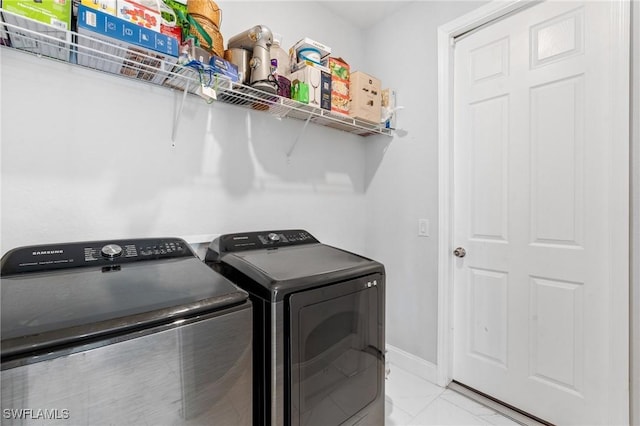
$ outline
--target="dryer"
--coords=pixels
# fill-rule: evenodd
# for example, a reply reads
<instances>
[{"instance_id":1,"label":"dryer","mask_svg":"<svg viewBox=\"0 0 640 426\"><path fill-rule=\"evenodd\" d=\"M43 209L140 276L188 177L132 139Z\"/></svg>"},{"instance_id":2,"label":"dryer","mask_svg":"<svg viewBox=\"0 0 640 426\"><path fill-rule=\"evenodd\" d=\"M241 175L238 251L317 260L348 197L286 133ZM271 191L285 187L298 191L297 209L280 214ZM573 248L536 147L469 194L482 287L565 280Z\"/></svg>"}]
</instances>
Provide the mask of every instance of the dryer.
<instances>
[{"instance_id":1,"label":"dryer","mask_svg":"<svg viewBox=\"0 0 640 426\"><path fill-rule=\"evenodd\" d=\"M380 425L384 424L385 271L382 264L359 255L321 243L307 231L297 229L221 235L211 243L204 261L250 294L254 309L254 424L261 425L285 426Z\"/></svg>"}]
</instances>

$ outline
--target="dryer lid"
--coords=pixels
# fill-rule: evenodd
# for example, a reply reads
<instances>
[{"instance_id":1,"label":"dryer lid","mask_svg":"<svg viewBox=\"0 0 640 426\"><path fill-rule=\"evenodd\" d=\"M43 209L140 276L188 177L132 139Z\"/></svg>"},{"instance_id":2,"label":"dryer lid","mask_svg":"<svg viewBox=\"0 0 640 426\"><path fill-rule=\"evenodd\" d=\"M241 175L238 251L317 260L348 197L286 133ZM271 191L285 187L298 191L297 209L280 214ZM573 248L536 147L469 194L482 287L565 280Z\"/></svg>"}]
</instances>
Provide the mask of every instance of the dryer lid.
<instances>
[{"instance_id":1,"label":"dryer lid","mask_svg":"<svg viewBox=\"0 0 640 426\"><path fill-rule=\"evenodd\" d=\"M255 283L266 290L266 294L261 292L257 295L268 298L273 301L280 300L287 294L322 285L335 283L373 274L385 275L383 265L375 261L343 250L322 244L309 245L263 250L258 250L230 253L222 256L221 263L230 266ZM243 288L243 284L237 283Z\"/></svg>"}]
</instances>

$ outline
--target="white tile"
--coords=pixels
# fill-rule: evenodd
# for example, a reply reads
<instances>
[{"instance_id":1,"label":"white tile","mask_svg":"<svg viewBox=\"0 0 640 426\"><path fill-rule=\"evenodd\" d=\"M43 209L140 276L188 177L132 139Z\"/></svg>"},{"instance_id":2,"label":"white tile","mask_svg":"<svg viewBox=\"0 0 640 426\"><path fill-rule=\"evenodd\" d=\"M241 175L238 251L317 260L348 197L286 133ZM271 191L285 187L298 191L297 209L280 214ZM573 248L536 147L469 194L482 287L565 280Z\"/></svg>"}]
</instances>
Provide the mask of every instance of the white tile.
<instances>
[{"instance_id":1,"label":"white tile","mask_svg":"<svg viewBox=\"0 0 640 426\"><path fill-rule=\"evenodd\" d=\"M409 424L413 416L394 405L390 401L385 401L385 426L404 426Z\"/></svg>"},{"instance_id":2,"label":"white tile","mask_svg":"<svg viewBox=\"0 0 640 426\"><path fill-rule=\"evenodd\" d=\"M459 426L485 426L490 424L480 418L475 416L461 408L442 398L437 398L415 417L408 425L413 426L446 425Z\"/></svg>"},{"instance_id":3,"label":"white tile","mask_svg":"<svg viewBox=\"0 0 640 426\"><path fill-rule=\"evenodd\" d=\"M520 423L514 421L500 414L496 414L492 415L487 415L479 416L481 419L492 425L501 426L521 426Z\"/></svg>"},{"instance_id":4,"label":"white tile","mask_svg":"<svg viewBox=\"0 0 640 426\"><path fill-rule=\"evenodd\" d=\"M386 390L386 400L391 402L394 406L399 408L413 416L417 415L421 411L430 403L442 393L445 389L423 379L411 374L400 368L392 366L391 373L385 384Z\"/></svg>"},{"instance_id":5,"label":"white tile","mask_svg":"<svg viewBox=\"0 0 640 426\"><path fill-rule=\"evenodd\" d=\"M396 366L391 366L391 373L385 384L386 390L386 394L395 399L401 397L432 396L441 394L445 389L412 374Z\"/></svg>"},{"instance_id":6,"label":"white tile","mask_svg":"<svg viewBox=\"0 0 640 426\"><path fill-rule=\"evenodd\" d=\"M491 415L496 414L496 411L469 398L459 393L449 389L447 389L442 393L441 397L457 406L462 408L467 411L477 416Z\"/></svg>"}]
</instances>

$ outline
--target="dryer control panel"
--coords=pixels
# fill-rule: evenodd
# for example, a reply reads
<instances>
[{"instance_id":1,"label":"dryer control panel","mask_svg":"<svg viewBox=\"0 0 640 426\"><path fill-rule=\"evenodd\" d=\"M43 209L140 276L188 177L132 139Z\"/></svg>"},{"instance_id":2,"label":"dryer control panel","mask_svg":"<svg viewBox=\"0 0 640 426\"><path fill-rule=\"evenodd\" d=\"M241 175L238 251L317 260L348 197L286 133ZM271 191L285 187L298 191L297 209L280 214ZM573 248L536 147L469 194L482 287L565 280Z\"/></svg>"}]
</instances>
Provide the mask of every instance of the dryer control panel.
<instances>
[{"instance_id":1,"label":"dryer control panel","mask_svg":"<svg viewBox=\"0 0 640 426\"><path fill-rule=\"evenodd\" d=\"M68 243L32 246L21 247L11 250L3 256L1 263L1 276L29 272L46 271L76 267L95 266L102 266L104 271L117 270L119 265L144 260L154 260L184 257L194 257L195 255L189 246L184 240L177 238L114 240Z\"/></svg>"},{"instance_id":2,"label":"dryer control panel","mask_svg":"<svg viewBox=\"0 0 640 426\"><path fill-rule=\"evenodd\" d=\"M216 261L219 256L225 253L249 250L266 249L274 249L284 247L306 244L316 244L320 242L305 230L297 229L292 230L280 230L253 232L222 235L214 240L210 245L206 256L205 261Z\"/></svg>"}]
</instances>

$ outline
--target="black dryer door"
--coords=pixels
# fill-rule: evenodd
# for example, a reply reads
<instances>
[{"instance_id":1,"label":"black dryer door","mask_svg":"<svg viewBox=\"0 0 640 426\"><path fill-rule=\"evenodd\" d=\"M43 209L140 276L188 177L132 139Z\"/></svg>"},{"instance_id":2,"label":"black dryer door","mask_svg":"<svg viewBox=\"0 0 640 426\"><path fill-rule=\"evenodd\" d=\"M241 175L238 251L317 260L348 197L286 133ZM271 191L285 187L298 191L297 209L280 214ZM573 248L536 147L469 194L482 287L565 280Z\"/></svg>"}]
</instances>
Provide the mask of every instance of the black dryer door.
<instances>
[{"instance_id":1,"label":"black dryer door","mask_svg":"<svg viewBox=\"0 0 640 426\"><path fill-rule=\"evenodd\" d=\"M327 426L341 424L377 399L382 391L384 369L383 350L383 309L380 296L384 293L380 274L369 276L310 290L292 294L289 299L290 354L291 358L289 392L291 404L289 411L292 426L307 425Z\"/></svg>"}]
</instances>

